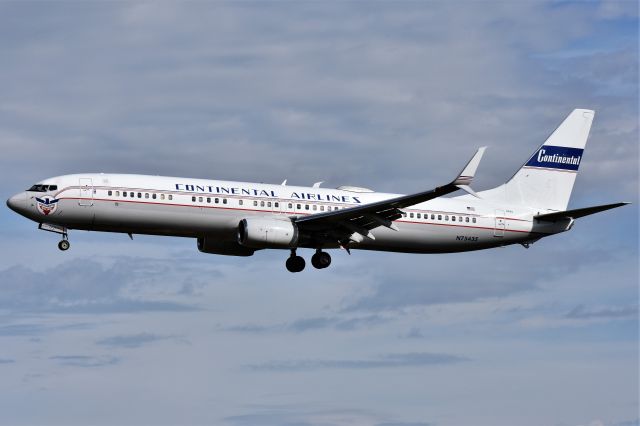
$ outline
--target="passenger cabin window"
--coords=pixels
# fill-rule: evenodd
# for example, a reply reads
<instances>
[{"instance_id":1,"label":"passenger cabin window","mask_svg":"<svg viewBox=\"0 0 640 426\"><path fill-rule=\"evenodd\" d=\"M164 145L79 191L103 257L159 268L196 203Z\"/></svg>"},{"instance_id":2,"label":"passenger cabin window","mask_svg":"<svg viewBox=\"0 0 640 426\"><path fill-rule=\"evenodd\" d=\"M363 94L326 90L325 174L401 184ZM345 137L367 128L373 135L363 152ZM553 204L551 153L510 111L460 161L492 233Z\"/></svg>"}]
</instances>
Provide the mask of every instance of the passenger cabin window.
<instances>
[{"instance_id":1,"label":"passenger cabin window","mask_svg":"<svg viewBox=\"0 0 640 426\"><path fill-rule=\"evenodd\" d=\"M468 223L469 221L469 217L465 217L465 222Z\"/></svg>"},{"instance_id":2,"label":"passenger cabin window","mask_svg":"<svg viewBox=\"0 0 640 426\"><path fill-rule=\"evenodd\" d=\"M243 200L241 199L238 201L240 206L244 205L243 204Z\"/></svg>"},{"instance_id":3,"label":"passenger cabin window","mask_svg":"<svg viewBox=\"0 0 640 426\"><path fill-rule=\"evenodd\" d=\"M206 201L208 202L206 203L211 203L211 198L209 197L207 197Z\"/></svg>"},{"instance_id":4,"label":"passenger cabin window","mask_svg":"<svg viewBox=\"0 0 640 426\"><path fill-rule=\"evenodd\" d=\"M172 200L173 198L174 197L170 194L169 196L168 194L168 200Z\"/></svg>"},{"instance_id":5,"label":"passenger cabin window","mask_svg":"<svg viewBox=\"0 0 640 426\"><path fill-rule=\"evenodd\" d=\"M265 206L265 202L263 201L261 201L260 204L261 207L264 207Z\"/></svg>"},{"instance_id":6,"label":"passenger cabin window","mask_svg":"<svg viewBox=\"0 0 640 426\"><path fill-rule=\"evenodd\" d=\"M476 217L472 218L472 222L475 223L476 223L476 218L474 218Z\"/></svg>"},{"instance_id":7,"label":"passenger cabin window","mask_svg":"<svg viewBox=\"0 0 640 426\"><path fill-rule=\"evenodd\" d=\"M222 203L225 204L227 204L227 200L225 197L223 200L222 198Z\"/></svg>"},{"instance_id":8,"label":"passenger cabin window","mask_svg":"<svg viewBox=\"0 0 640 426\"><path fill-rule=\"evenodd\" d=\"M134 198L135 195L134 192L131 192L129 193L131 198Z\"/></svg>"},{"instance_id":9,"label":"passenger cabin window","mask_svg":"<svg viewBox=\"0 0 640 426\"><path fill-rule=\"evenodd\" d=\"M417 215L416 215L419 220L421 217L421 213L417 213Z\"/></svg>"},{"instance_id":10,"label":"passenger cabin window","mask_svg":"<svg viewBox=\"0 0 640 426\"><path fill-rule=\"evenodd\" d=\"M112 192L110 189L108 192L108 196L112 196Z\"/></svg>"},{"instance_id":11,"label":"passenger cabin window","mask_svg":"<svg viewBox=\"0 0 640 426\"><path fill-rule=\"evenodd\" d=\"M142 198L142 194L141 193L137 193L137 197L140 198Z\"/></svg>"},{"instance_id":12,"label":"passenger cabin window","mask_svg":"<svg viewBox=\"0 0 640 426\"><path fill-rule=\"evenodd\" d=\"M442 215L438 215L438 220L442 220Z\"/></svg>"},{"instance_id":13,"label":"passenger cabin window","mask_svg":"<svg viewBox=\"0 0 640 426\"><path fill-rule=\"evenodd\" d=\"M156 195L154 192L152 195L152 199L156 200L154 199L156 199Z\"/></svg>"},{"instance_id":14,"label":"passenger cabin window","mask_svg":"<svg viewBox=\"0 0 640 426\"><path fill-rule=\"evenodd\" d=\"M192 196L192 202L195 202L196 201L196 197L194 196Z\"/></svg>"},{"instance_id":15,"label":"passenger cabin window","mask_svg":"<svg viewBox=\"0 0 640 426\"><path fill-rule=\"evenodd\" d=\"M277 208L279 207L279 202L274 202L274 207Z\"/></svg>"},{"instance_id":16,"label":"passenger cabin window","mask_svg":"<svg viewBox=\"0 0 640 426\"><path fill-rule=\"evenodd\" d=\"M198 200L201 204L203 201L203 197L199 197Z\"/></svg>"},{"instance_id":17,"label":"passenger cabin window","mask_svg":"<svg viewBox=\"0 0 640 426\"><path fill-rule=\"evenodd\" d=\"M433 214L431 214L431 219L434 220L435 219L435 215Z\"/></svg>"},{"instance_id":18,"label":"passenger cabin window","mask_svg":"<svg viewBox=\"0 0 640 426\"><path fill-rule=\"evenodd\" d=\"M120 191L115 191L115 195L119 197L120 195Z\"/></svg>"},{"instance_id":19,"label":"passenger cabin window","mask_svg":"<svg viewBox=\"0 0 640 426\"><path fill-rule=\"evenodd\" d=\"M123 197L127 197L127 193L125 190L123 193Z\"/></svg>"},{"instance_id":20,"label":"passenger cabin window","mask_svg":"<svg viewBox=\"0 0 640 426\"><path fill-rule=\"evenodd\" d=\"M161 200L164 200L165 198L165 194L161 194L160 197Z\"/></svg>"},{"instance_id":21,"label":"passenger cabin window","mask_svg":"<svg viewBox=\"0 0 640 426\"><path fill-rule=\"evenodd\" d=\"M305 204L305 210L309 210L309 208L310 208L308 204Z\"/></svg>"},{"instance_id":22,"label":"passenger cabin window","mask_svg":"<svg viewBox=\"0 0 640 426\"><path fill-rule=\"evenodd\" d=\"M288 203L288 208L291 209L293 208L293 204L292 203Z\"/></svg>"},{"instance_id":23,"label":"passenger cabin window","mask_svg":"<svg viewBox=\"0 0 640 426\"><path fill-rule=\"evenodd\" d=\"M149 193L145 193L145 199L149 199Z\"/></svg>"},{"instance_id":24,"label":"passenger cabin window","mask_svg":"<svg viewBox=\"0 0 640 426\"><path fill-rule=\"evenodd\" d=\"M414 213L410 213L409 216L411 218L415 217L414 216Z\"/></svg>"},{"instance_id":25,"label":"passenger cabin window","mask_svg":"<svg viewBox=\"0 0 640 426\"><path fill-rule=\"evenodd\" d=\"M456 222L454 221L456 221L456 217L454 216L452 216L452 221Z\"/></svg>"}]
</instances>

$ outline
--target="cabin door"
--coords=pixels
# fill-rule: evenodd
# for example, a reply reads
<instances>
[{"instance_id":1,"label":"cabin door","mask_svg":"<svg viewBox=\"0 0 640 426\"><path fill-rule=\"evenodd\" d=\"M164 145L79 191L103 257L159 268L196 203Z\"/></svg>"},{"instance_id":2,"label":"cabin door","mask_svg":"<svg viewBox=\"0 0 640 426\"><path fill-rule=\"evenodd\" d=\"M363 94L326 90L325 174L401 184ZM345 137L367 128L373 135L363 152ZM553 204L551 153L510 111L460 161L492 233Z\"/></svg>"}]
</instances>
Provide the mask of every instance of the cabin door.
<instances>
[{"instance_id":1,"label":"cabin door","mask_svg":"<svg viewBox=\"0 0 640 426\"><path fill-rule=\"evenodd\" d=\"M79 205L84 206L93 206L93 194L94 190L92 180L91 178L80 178L79 181L80 190Z\"/></svg>"}]
</instances>

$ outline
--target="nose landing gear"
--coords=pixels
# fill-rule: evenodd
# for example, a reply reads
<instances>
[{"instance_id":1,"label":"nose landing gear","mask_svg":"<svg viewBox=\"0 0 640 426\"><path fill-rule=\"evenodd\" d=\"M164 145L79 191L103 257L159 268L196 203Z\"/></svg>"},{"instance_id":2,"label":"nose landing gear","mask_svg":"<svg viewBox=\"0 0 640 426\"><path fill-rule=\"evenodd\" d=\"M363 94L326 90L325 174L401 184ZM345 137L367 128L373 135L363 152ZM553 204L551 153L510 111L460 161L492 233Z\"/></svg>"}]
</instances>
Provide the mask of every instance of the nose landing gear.
<instances>
[{"instance_id":1,"label":"nose landing gear","mask_svg":"<svg viewBox=\"0 0 640 426\"><path fill-rule=\"evenodd\" d=\"M67 228L59 225L43 223L40 223L38 227L41 230L58 234L62 236L62 240L58 243L58 247L61 251L65 251L70 248L70 244L68 240L68 235Z\"/></svg>"},{"instance_id":2,"label":"nose landing gear","mask_svg":"<svg viewBox=\"0 0 640 426\"><path fill-rule=\"evenodd\" d=\"M69 249L70 248L70 244L68 240L67 239L63 239L58 243L58 247L61 251L65 251Z\"/></svg>"}]
</instances>

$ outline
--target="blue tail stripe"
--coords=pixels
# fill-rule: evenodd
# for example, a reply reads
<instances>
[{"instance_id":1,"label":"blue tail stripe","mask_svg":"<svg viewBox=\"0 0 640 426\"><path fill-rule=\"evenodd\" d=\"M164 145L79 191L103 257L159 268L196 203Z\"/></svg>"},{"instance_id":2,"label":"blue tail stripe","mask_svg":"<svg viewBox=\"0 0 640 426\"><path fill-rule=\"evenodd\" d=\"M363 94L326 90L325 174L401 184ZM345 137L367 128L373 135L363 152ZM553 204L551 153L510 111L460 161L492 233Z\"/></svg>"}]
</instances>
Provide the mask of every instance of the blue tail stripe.
<instances>
[{"instance_id":1,"label":"blue tail stripe","mask_svg":"<svg viewBox=\"0 0 640 426\"><path fill-rule=\"evenodd\" d=\"M577 148L565 147L547 145L543 145L530 159L525 166L534 167L547 168L578 171L584 149Z\"/></svg>"}]
</instances>

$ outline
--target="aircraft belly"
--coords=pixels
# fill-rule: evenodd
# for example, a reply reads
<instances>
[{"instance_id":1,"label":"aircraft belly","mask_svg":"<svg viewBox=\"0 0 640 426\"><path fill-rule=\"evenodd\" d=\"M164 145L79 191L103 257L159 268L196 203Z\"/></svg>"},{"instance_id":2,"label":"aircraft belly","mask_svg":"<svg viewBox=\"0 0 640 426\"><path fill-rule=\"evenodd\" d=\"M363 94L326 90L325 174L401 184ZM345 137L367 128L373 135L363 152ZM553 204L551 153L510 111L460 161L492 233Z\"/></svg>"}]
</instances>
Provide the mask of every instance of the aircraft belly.
<instances>
[{"instance_id":1,"label":"aircraft belly","mask_svg":"<svg viewBox=\"0 0 640 426\"><path fill-rule=\"evenodd\" d=\"M452 226L444 226L436 224L413 224L399 223L399 232L380 227L372 231L375 240L365 240L361 243L353 246L355 248L369 250L378 250L417 253L444 253L476 250L503 245L505 240L498 240L493 235L493 231L481 228L469 230L469 228Z\"/></svg>"},{"instance_id":2,"label":"aircraft belly","mask_svg":"<svg viewBox=\"0 0 640 426\"><path fill-rule=\"evenodd\" d=\"M223 210L217 211L215 215L211 214L206 214L202 211L208 209L185 206L150 204L143 204L108 202L101 202L95 206L96 210L95 227L114 231L150 234L185 236L211 235L222 232L227 233L235 232L238 221L237 214Z\"/></svg>"}]
</instances>

